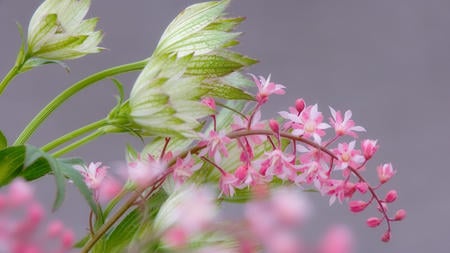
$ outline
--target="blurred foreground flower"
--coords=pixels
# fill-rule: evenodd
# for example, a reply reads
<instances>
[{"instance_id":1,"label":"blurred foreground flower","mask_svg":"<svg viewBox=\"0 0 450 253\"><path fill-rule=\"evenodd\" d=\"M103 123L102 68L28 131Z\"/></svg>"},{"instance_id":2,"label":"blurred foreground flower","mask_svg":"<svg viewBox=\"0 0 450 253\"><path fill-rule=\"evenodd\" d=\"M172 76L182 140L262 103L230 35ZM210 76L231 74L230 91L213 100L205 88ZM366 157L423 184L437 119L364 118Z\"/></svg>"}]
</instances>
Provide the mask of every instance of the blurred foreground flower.
<instances>
[{"instance_id":1,"label":"blurred foreground flower","mask_svg":"<svg viewBox=\"0 0 450 253\"><path fill-rule=\"evenodd\" d=\"M43 223L45 216L45 212L43 208L34 198L33 190L30 185L21 179L16 179L9 187L6 193L0 193L0 252L22 253L26 252L41 253L58 253L69 252L74 241L74 234L59 221L55 220L44 226Z\"/></svg>"}]
</instances>

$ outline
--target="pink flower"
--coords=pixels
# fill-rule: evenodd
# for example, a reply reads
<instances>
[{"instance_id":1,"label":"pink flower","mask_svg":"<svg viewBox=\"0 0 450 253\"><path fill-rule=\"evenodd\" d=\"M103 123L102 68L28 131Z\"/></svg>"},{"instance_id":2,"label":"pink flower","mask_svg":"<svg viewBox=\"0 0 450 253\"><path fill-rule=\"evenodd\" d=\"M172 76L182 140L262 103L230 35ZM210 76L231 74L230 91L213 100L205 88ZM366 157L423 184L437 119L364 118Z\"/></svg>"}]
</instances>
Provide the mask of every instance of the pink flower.
<instances>
[{"instance_id":1,"label":"pink flower","mask_svg":"<svg viewBox=\"0 0 450 253\"><path fill-rule=\"evenodd\" d=\"M363 154L366 160L369 160L376 152L379 147L377 144L377 140L373 140L367 139L363 141L362 140L361 146Z\"/></svg>"},{"instance_id":2,"label":"pink flower","mask_svg":"<svg viewBox=\"0 0 450 253\"><path fill-rule=\"evenodd\" d=\"M280 116L291 121L293 125L291 125L294 130L292 132L293 135L302 135L306 137L312 137L316 143L321 143L321 137L325 135L324 129L331 127L327 123L323 123L323 118L322 113L318 111L318 107L316 103L314 106L309 106L305 109L298 115L290 113L283 111L279 112Z\"/></svg>"},{"instance_id":3,"label":"pink flower","mask_svg":"<svg viewBox=\"0 0 450 253\"><path fill-rule=\"evenodd\" d=\"M0 252L7 252L17 253L28 252L35 252L58 253L70 252L75 238L73 232L68 229L59 221L55 221L45 224L45 211L41 204L35 200L33 190L30 185L21 179L15 179L10 185L6 194L0 193L0 200L1 204L0 209Z\"/></svg>"},{"instance_id":4,"label":"pink flower","mask_svg":"<svg viewBox=\"0 0 450 253\"><path fill-rule=\"evenodd\" d=\"M362 153L358 150L355 150L355 141L351 141L350 143L339 143L337 149L333 150L338 159L338 164L337 169L345 170L346 169L350 166L356 169L356 168L364 162L364 157L359 154Z\"/></svg>"},{"instance_id":5,"label":"pink flower","mask_svg":"<svg viewBox=\"0 0 450 253\"><path fill-rule=\"evenodd\" d=\"M248 120L244 119L240 116L234 116L234 120L232 124L231 125L232 130L234 131L250 129L255 130L260 130L265 129L266 124L265 121L261 121L261 111L257 110L254 114L251 122L250 127L248 125ZM245 138L249 140L249 142L252 144L258 145L262 143L262 140L266 137L259 135L252 135Z\"/></svg>"},{"instance_id":6,"label":"pink flower","mask_svg":"<svg viewBox=\"0 0 450 253\"><path fill-rule=\"evenodd\" d=\"M210 97L206 97L202 99L201 102L203 104L215 111L216 109L216 104L214 98Z\"/></svg>"},{"instance_id":7,"label":"pink flower","mask_svg":"<svg viewBox=\"0 0 450 253\"><path fill-rule=\"evenodd\" d=\"M166 170L167 166L167 162L164 160L158 160L154 159L152 155L148 155L147 159L138 159L134 161L128 163L128 176L129 180L136 184L140 187L147 187L157 180L162 173L162 172Z\"/></svg>"},{"instance_id":8,"label":"pink flower","mask_svg":"<svg viewBox=\"0 0 450 253\"><path fill-rule=\"evenodd\" d=\"M276 149L272 151L264 154L268 158L262 162L260 171L262 175L264 175L270 178L273 176L276 176L281 179L285 180L287 179L294 180L296 175L296 167L290 162L294 159L294 155L290 154L284 154L280 149Z\"/></svg>"},{"instance_id":9,"label":"pink flower","mask_svg":"<svg viewBox=\"0 0 450 253\"><path fill-rule=\"evenodd\" d=\"M355 125L354 121L350 119L352 115L352 111L348 110L344 113L344 118L342 118L342 115L340 111L336 111L331 107L330 106L331 115L332 113L332 118L330 118L330 122L333 127L334 127L336 135L338 136L347 135L351 136L355 138L357 137L357 135L354 131L358 132L362 132L366 131L363 127L359 126L355 126Z\"/></svg>"},{"instance_id":10,"label":"pink flower","mask_svg":"<svg viewBox=\"0 0 450 253\"><path fill-rule=\"evenodd\" d=\"M234 195L235 191L235 187L238 182L238 179L234 174L226 173L220 177L219 183L219 187L221 191L221 194L232 197Z\"/></svg>"},{"instance_id":11,"label":"pink flower","mask_svg":"<svg viewBox=\"0 0 450 253\"><path fill-rule=\"evenodd\" d=\"M243 188L246 186L253 186L267 183L267 179L263 178L265 177L259 173L254 167L249 164L244 164L237 168L234 174L238 181L236 184L237 189L238 188Z\"/></svg>"},{"instance_id":12,"label":"pink flower","mask_svg":"<svg viewBox=\"0 0 450 253\"><path fill-rule=\"evenodd\" d=\"M97 162L95 163L91 162L86 168L86 166L74 165L74 168L80 172L80 173L84 178L85 182L88 187L89 188L95 191L96 190L100 187L107 173L107 169L110 167L104 166L103 167L101 162Z\"/></svg>"},{"instance_id":13,"label":"pink flower","mask_svg":"<svg viewBox=\"0 0 450 253\"><path fill-rule=\"evenodd\" d=\"M264 77L260 76L259 75L259 79L254 75L250 74L252 77L258 89L258 92L256 97L257 101L259 104L263 104L268 101L268 97L272 94L276 94L281 95L285 94L285 86L271 82L270 83L270 79L271 75L268 76L267 81Z\"/></svg>"},{"instance_id":14,"label":"pink flower","mask_svg":"<svg viewBox=\"0 0 450 253\"><path fill-rule=\"evenodd\" d=\"M348 228L341 226L335 226L328 230L325 236L321 241L319 247L319 253L349 253L353 252L353 243L354 245L353 237Z\"/></svg>"},{"instance_id":15,"label":"pink flower","mask_svg":"<svg viewBox=\"0 0 450 253\"><path fill-rule=\"evenodd\" d=\"M387 163L379 166L377 168L378 177L381 184L383 184L390 180L393 176L395 173L391 163Z\"/></svg>"},{"instance_id":16,"label":"pink flower","mask_svg":"<svg viewBox=\"0 0 450 253\"><path fill-rule=\"evenodd\" d=\"M207 156L214 158L214 162L219 163L220 163L222 156L228 157L228 152L226 146L230 141L231 143L231 139L227 137L223 131L217 132L213 130L211 130L208 135L203 135L203 140L199 142L198 146L201 146L206 145L206 146L199 154L199 156L203 156L207 154L209 155Z\"/></svg>"},{"instance_id":17,"label":"pink flower","mask_svg":"<svg viewBox=\"0 0 450 253\"><path fill-rule=\"evenodd\" d=\"M173 167L173 176L174 180L177 185L181 185L183 183L190 177L191 177L194 172L201 168L202 164L200 163L196 163L196 161L192 158L191 153L189 153L182 159L177 157L177 161Z\"/></svg>"}]
</instances>

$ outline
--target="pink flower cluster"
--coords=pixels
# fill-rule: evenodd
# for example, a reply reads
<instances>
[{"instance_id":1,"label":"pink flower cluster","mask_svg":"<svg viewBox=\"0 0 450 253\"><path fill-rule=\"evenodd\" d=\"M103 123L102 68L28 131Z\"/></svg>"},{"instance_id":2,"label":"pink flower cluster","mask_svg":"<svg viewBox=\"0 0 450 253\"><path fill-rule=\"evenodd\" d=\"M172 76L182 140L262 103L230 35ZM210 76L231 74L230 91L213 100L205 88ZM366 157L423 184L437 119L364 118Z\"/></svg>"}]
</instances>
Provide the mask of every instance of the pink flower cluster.
<instances>
[{"instance_id":1,"label":"pink flower cluster","mask_svg":"<svg viewBox=\"0 0 450 253\"><path fill-rule=\"evenodd\" d=\"M0 193L0 252L23 253L58 253L69 252L74 242L74 235L71 230L67 229L62 222L56 220L44 225L45 212L42 206L34 199L33 190L29 184L20 179L15 179L10 185L6 193Z\"/></svg>"},{"instance_id":2,"label":"pink flower cluster","mask_svg":"<svg viewBox=\"0 0 450 253\"><path fill-rule=\"evenodd\" d=\"M277 178L286 182L291 182L303 187L311 185L319 192L330 197L330 205L337 200L341 203L347 201L351 212L360 212L366 209L370 204L375 204L381 216L368 219L367 224L371 227L375 227L384 222L388 225L382 239L389 242L391 231L391 222L402 220L407 213L403 210L398 210L392 218L388 213L388 204L397 199L397 192L393 189L383 198L375 191L391 179L395 172L391 164L387 163L379 166L377 170L379 181L378 185L372 185L363 177L362 173L366 168L368 162L378 150L379 146L376 140L364 139L358 148L357 143L358 133L367 131L362 127L356 125L352 118L352 113L349 109L343 113L330 107L331 118L326 123L324 117L317 104L307 106L303 99L298 99L288 111L280 111L281 123L273 118L267 122L256 122L259 118L261 105L266 103L271 94L284 94L284 86L271 83L262 78L254 78L259 91L256 97L256 106L236 120L230 133L217 135L216 129L210 131L209 135L203 135L203 139L198 145L203 148L199 155L203 157L207 156L213 158L215 162L211 162L222 174L219 186L223 194L232 196L236 188L241 189L267 183ZM222 157L227 157L230 140L236 141L241 152L240 156L241 164L236 168L221 168L220 162ZM272 147L264 152L263 156L258 157L254 155L257 150L268 145ZM290 145L282 145L283 140L288 141ZM332 129L328 138L327 129ZM355 197L357 192L363 197Z\"/></svg>"},{"instance_id":3,"label":"pink flower cluster","mask_svg":"<svg viewBox=\"0 0 450 253\"><path fill-rule=\"evenodd\" d=\"M314 188L324 196L328 196L330 205L336 201L348 204L350 211L356 213L366 210L368 206L375 205L380 215L366 219L368 227L375 227L385 222L386 228L381 241L389 242L391 235L391 223L405 219L406 213L402 208L391 215L387 205L397 200L398 195L396 190L391 190L383 197L376 191L394 176L395 171L389 162L376 167L379 183L373 185L364 178L363 173L368 167L368 163L380 147L377 140L369 139L358 140L358 134L367 131L362 127L357 125L352 119L352 112L348 110L344 112L330 108L331 117L326 121L317 104L307 105L303 99L297 99L294 105L287 110L279 112L280 118L261 121L261 109L272 94L281 95L285 93L283 85L270 82L270 77L266 79L252 76L258 89L255 105L249 103L243 111L237 112L231 125L222 129L217 129L217 105L213 98L206 97L201 101L215 111L211 116L213 129L199 135L200 140L184 153L175 154L166 150L171 139L167 138L159 158L149 155L143 158L138 158L128 164L128 180L140 187L150 189L148 196L164 183L168 176L172 175L176 186L180 186L206 163L216 168L219 173L219 188L222 195L233 197L238 189L265 187L275 180L297 185L302 188ZM105 168L96 163L81 171L88 186L95 191L101 188ZM235 159L239 156L238 165L232 169L222 167L228 159ZM229 157L237 152L237 157ZM289 237L278 238L283 241ZM257 210L258 214L264 213ZM260 222L265 218L260 217ZM175 233L175 238L180 234Z\"/></svg>"}]
</instances>

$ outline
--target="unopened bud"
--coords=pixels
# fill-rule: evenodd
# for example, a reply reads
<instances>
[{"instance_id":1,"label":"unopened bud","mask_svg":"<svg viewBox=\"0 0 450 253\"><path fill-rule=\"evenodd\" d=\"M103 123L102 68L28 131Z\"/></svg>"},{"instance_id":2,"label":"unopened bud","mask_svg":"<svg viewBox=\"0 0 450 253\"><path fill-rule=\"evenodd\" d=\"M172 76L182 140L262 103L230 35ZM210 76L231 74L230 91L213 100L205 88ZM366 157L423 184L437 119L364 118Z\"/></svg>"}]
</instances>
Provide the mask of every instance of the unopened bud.
<instances>
[{"instance_id":1,"label":"unopened bud","mask_svg":"<svg viewBox=\"0 0 450 253\"><path fill-rule=\"evenodd\" d=\"M380 225L382 220L380 218L376 217L370 217L372 218L368 218L366 222L369 227L376 227Z\"/></svg>"},{"instance_id":2,"label":"unopened bud","mask_svg":"<svg viewBox=\"0 0 450 253\"><path fill-rule=\"evenodd\" d=\"M383 242L389 242L390 240L391 235L390 231L386 231L383 235L381 239Z\"/></svg>"},{"instance_id":3,"label":"unopened bud","mask_svg":"<svg viewBox=\"0 0 450 253\"><path fill-rule=\"evenodd\" d=\"M377 144L377 140L373 140L367 139L363 141L362 140L361 146L363 154L366 160L368 160L374 155L377 150L379 146Z\"/></svg>"},{"instance_id":4,"label":"unopened bud","mask_svg":"<svg viewBox=\"0 0 450 253\"><path fill-rule=\"evenodd\" d=\"M299 100L298 98L295 102L295 107L298 112L299 113L300 113L304 110L305 106L305 102L301 97Z\"/></svg>"},{"instance_id":5,"label":"unopened bud","mask_svg":"<svg viewBox=\"0 0 450 253\"><path fill-rule=\"evenodd\" d=\"M385 201L388 203L394 202L397 199L398 195L396 191L394 190L392 190L388 192L385 197Z\"/></svg>"},{"instance_id":6,"label":"unopened bud","mask_svg":"<svg viewBox=\"0 0 450 253\"><path fill-rule=\"evenodd\" d=\"M398 221L403 220L406 216L406 211L403 209L401 209L397 211L395 215L394 220Z\"/></svg>"},{"instance_id":7,"label":"unopened bud","mask_svg":"<svg viewBox=\"0 0 450 253\"><path fill-rule=\"evenodd\" d=\"M368 203L364 201L360 201L360 200L358 201L353 201L349 203L350 211L354 212L357 213L355 212L360 212L364 210L367 207Z\"/></svg>"},{"instance_id":8,"label":"unopened bud","mask_svg":"<svg viewBox=\"0 0 450 253\"><path fill-rule=\"evenodd\" d=\"M277 121L273 119L270 119L269 122L269 126L273 132L277 134L278 136L279 132L279 125Z\"/></svg>"}]
</instances>

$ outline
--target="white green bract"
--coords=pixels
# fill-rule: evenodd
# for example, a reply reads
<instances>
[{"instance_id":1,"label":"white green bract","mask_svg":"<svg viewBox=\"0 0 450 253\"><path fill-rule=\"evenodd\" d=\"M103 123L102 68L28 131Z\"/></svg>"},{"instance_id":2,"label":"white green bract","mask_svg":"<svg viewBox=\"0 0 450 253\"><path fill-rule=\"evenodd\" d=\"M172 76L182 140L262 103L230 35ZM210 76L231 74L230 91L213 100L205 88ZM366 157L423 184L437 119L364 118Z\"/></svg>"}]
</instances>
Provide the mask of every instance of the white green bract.
<instances>
[{"instance_id":1,"label":"white green bract","mask_svg":"<svg viewBox=\"0 0 450 253\"><path fill-rule=\"evenodd\" d=\"M94 18L83 20L86 15L90 5L90 0L45 0L39 7L31 18L28 30L28 56L50 60L63 60L79 58L87 54L100 52L101 48L98 45L102 38L102 31L94 31L98 19Z\"/></svg>"}]
</instances>

